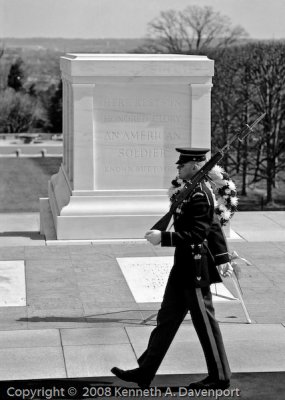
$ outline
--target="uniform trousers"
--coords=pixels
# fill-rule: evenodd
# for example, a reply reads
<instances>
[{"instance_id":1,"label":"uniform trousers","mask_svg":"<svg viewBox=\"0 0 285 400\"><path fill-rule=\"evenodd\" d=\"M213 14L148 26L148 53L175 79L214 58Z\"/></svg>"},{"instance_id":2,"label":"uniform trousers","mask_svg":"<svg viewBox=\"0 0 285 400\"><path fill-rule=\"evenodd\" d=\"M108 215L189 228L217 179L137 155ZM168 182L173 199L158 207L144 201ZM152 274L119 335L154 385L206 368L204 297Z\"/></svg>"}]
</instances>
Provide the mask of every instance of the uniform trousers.
<instances>
[{"instance_id":1,"label":"uniform trousers","mask_svg":"<svg viewBox=\"0 0 285 400\"><path fill-rule=\"evenodd\" d=\"M138 363L142 372L148 379L152 380L156 373L179 327L183 321L188 311L190 311L191 318L201 344L205 357L209 376L214 380L229 380L231 374L219 326L215 318L215 314L212 300L212 296L209 285L202 288L188 287L182 286L183 282L179 284L171 272L168 280L160 310L157 315L157 325L152 332L146 350L138 359ZM189 363L191 363L191 349L189 349Z\"/></svg>"}]
</instances>

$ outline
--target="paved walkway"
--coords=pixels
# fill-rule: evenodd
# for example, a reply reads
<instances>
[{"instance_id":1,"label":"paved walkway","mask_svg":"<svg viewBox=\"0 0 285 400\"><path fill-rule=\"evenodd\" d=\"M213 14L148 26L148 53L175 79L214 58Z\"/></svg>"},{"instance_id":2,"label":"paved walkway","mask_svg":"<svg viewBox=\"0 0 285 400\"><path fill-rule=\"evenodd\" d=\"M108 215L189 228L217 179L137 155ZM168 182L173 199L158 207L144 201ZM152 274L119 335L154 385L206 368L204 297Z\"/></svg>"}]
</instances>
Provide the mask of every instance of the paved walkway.
<instances>
[{"instance_id":1,"label":"paved walkway","mask_svg":"<svg viewBox=\"0 0 285 400\"><path fill-rule=\"evenodd\" d=\"M0 380L78 377L111 376L110 368L115 365L125 368L136 368L136 358L144 350L151 330L155 323L153 317L160 303L137 303L116 260L119 257L145 257L168 256L174 253L172 249L154 247L144 241L136 242L132 241L84 244L47 245L39 232L39 215L35 214L1 214L0 219L0 260L24 260L27 297L27 306L12 306L0 307ZM245 302L253 323L247 324L240 303L229 301L216 303L216 313L220 321L231 366L234 372L285 371L285 280L284 267L285 245L285 212L240 212L235 217L231 226L241 238L230 241L230 247L251 262L251 267L241 263L242 274L240 280ZM200 347L190 319L186 318L160 369L158 374L177 374L202 373L206 371ZM226 279L225 284L232 291L231 279ZM7 283L0 280L0 285L5 288Z\"/></svg>"}]
</instances>

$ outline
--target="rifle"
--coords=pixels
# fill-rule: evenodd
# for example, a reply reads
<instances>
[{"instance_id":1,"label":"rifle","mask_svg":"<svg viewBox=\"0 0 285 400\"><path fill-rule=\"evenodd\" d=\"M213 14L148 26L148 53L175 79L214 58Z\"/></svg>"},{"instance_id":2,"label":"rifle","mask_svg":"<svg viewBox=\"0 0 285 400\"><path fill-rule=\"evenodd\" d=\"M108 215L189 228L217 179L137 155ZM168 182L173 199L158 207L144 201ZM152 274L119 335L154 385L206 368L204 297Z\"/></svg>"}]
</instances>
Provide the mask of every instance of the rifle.
<instances>
[{"instance_id":1,"label":"rifle","mask_svg":"<svg viewBox=\"0 0 285 400\"><path fill-rule=\"evenodd\" d=\"M249 127L248 123L242 131L236 133L228 143L212 157L208 160L204 166L193 176L191 180L186 183L183 189L176 197L172 203L169 210L150 230L158 230L163 231L167 230L169 224L172 216L179 205L188 197L189 197L194 190L197 184L199 184L210 170L222 159L224 155L229 149L232 143L237 139L241 141L245 139L252 131L253 133L253 128L265 117L266 113L264 113L254 121Z\"/></svg>"}]
</instances>

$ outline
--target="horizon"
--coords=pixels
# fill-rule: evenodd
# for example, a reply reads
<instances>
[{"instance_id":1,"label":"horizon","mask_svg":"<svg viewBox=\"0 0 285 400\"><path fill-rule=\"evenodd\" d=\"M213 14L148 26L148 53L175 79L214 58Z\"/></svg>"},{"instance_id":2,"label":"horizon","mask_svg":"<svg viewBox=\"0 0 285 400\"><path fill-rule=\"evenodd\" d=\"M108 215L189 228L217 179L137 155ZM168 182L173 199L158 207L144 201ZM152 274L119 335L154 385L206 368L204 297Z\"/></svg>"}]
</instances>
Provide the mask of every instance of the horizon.
<instances>
[{"instance_id":1,"label":"horizon","mask_svg":"<svg viewBox=\"0 0 285 400\"><path fill-rule=\"evenodd\" d=\"M146 39L146 37L140 37L142 38L136 37L132 38L118 37L105 37L101 38L91 37L87 38L73 37L52 37L44 36L24 37L14 37L8 36L10 37L4 37L0 38L0 42L2 39L6 39L25 40L42 39L57 40L55 39L68 40L139 40Z\"/></svg>"},{"instance_id":2,"label":"horizon","mask_svg":"<svg viewBox=\"0 0 285 400\"><path fill-rule=\"evenodd\" d=\"M285 25L282 18L285 13L285 2L281 0L238 0L176 0L174 7L173 0L47 0L0 0L0 38L34 38L91 39L144 39L147 35L147 24L162 12L173 8L178 11L184 10L188 5L211 6L217 12L230 18L232 26L241 25L249 34L249 38L256 40L279 40L285 38Z\"/></svg>"},{"instance_id":3,"label":"horizon","mask_svg":"<svg viewBox=\"0 0 285 400\"><path fill-rule=\"evenodd\" d=\"M149 38L147 37L131 37L133 38L125 37L88 37L83 38L79 37L59 37L61 36L55 37L42 36L26 37L14 37L8 36L10 37L0 37L0 42L4 40L10 39L13 40L33 40L37 39L44 40L80 40L84 41L93 40L127 40L131 41L140 40L145 40ZM285 37L279 38L262 38L246 37L248 38L244 38L238 39L241 41L285 41Z\"/></svg>"}]
</instances>

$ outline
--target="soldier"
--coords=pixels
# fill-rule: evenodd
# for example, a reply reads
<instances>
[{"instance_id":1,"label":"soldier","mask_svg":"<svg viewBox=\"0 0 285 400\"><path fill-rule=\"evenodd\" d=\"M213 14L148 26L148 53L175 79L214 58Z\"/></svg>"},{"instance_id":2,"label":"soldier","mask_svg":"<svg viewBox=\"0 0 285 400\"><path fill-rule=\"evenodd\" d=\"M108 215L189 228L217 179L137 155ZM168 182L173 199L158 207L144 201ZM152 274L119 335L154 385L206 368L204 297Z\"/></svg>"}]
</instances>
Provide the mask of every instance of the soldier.
<instances>
[{"instance_id":1,"label":"soldier","mask_svg":"<svg viewBox=\"0 0 285 400\"><path fill-rule=\"evenodd\" d=\"M216 266L224 276L232 273L227 245L220 225L214 210L214 201L212 192L206 182L202 181L195 189L188 199L187 197L176 210L174 216L174 232L168 231L151 230L145 233L145 238L154 245L169 246L175 246L174 263L169 276L160 310L157 316L157 325L152 332L146 350L138 359L139 368L131 370L124 370L114 367L111 371L118 377L125 381L137 383L142 388L149 387L180 325L189 311L203 350L209 375L201 381L190 383L189 389L225 389L229 387L231 374L220 330L215 317L210 288L210 284L222 281ZM189 181L197 171L205 162L208 149L200 149L178 148L180 155L178 162L178 178Z\"/></svg>"}]
</instances>

